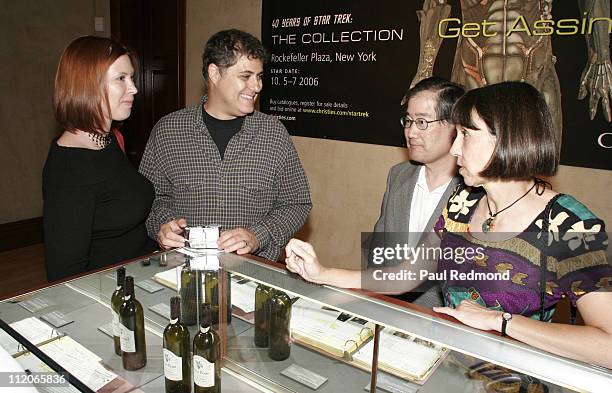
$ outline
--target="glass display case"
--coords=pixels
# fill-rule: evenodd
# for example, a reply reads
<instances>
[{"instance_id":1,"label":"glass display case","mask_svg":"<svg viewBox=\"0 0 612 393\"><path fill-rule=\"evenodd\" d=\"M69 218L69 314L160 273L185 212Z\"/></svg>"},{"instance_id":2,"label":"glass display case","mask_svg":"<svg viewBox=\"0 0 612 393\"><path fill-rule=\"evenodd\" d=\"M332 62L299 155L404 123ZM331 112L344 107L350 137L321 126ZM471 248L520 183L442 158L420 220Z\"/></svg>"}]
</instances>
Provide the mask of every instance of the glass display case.
<instances>
[{"instance_id":1,"label":"glass display case","mask_svg":"<svg viewBox=\"0 0 612 393\"><path fill-rule=\"evenodd\" d=\"M0 302L0 346L29 374L54 371L65 372L67 382L63 386L41 383L35 385L43 392L68 392L79 391L122 392L126 391L165 392L164 362L169 360L163 345L164 331L169 324L171 297L180 297L182 319L189 331L189 348L206 318L201 311L201 304L210 304L212 328L220 339L221 392L349 392L372 391L403 392L535 392L612 391L612 371L550 354L508 338L470 328L412 305L383 296L313 284L285 270L282 265L247 256L212 252L196 254L185 250L175 250L123 264L126 275L134 278L134 296L143 307L146 366L133 371L126 370L121 356L115 352L113 320L123 322L123 316L112 313L111 298L117 287L117 266Z\"/></svg>"}]
</instances>

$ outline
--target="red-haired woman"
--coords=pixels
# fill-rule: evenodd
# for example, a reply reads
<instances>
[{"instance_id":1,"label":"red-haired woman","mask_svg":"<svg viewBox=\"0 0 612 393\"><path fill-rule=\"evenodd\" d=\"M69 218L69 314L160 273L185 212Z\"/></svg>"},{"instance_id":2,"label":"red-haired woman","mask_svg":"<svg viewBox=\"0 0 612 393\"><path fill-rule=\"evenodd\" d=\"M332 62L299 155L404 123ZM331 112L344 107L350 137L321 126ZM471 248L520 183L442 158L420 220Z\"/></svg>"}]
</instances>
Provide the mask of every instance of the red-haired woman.
<instances>
[{"instance_id":1,"label":"red-haired woman","mask_svg":"<svg viewBox=\"0 0 612 393\"><path fill-rule=\"evenodd\" d=\"M136 57L128 48L112 39L85 35L72 41L62 54L56 74L53 101L56 119L64 132L52 143L43 172L44 221L47 279L52 281L142 255L154 250L154 243L146 236L145 223L155 193L150 182L136 171L123 153L115 136L111 131L112 121L123 121L130 115L136 89L133 79Z\"/></svg>"}]
</instances>

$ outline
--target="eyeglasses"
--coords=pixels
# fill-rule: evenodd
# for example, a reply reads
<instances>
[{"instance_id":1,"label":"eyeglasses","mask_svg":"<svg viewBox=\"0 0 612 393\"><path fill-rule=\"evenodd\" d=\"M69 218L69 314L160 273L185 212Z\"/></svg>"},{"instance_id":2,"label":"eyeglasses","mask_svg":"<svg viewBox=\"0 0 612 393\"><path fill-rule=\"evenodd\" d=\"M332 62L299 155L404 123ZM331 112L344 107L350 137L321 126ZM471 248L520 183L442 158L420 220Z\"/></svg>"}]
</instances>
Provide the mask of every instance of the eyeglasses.
<instances>
[{"instance_id":1,"label":"eyeglasses","mask_svg":"<svg viewBox=\"0 0 612 393\"><path fill-rule=\"evenodd\" d=\"M404 117L401 117L400 120L401 125L405 128L409 128L412 126L413 122L419 130L425 130L427 129L429 124L435 122L444 120L442 119L438 119L429 121L423 118L411 119L407 116Z\"/></svg>"}]
</instances>

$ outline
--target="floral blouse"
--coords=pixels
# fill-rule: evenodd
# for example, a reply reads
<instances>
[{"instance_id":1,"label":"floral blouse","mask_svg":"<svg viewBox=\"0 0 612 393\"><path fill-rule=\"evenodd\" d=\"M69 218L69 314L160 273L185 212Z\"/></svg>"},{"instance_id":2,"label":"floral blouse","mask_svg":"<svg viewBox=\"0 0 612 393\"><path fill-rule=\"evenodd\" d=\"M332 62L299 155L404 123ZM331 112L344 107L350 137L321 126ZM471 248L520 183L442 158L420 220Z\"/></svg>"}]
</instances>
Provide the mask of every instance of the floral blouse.
<instances>
[{"instance_id":1,"label":"floral blouse","mask_svg":"<svg viewBox=\"0 0 612 393\"><path fill-rule=\"evenodd\" d=\"M441 240L441 249L454 252L442 252L438 264L438 277L443 277L442 289L446 306L456 307L463 299L469 299L489 308L539 319L540 305L540 253L546 246L547 261L545 311L544 320L551 320L557 301L567 296L573 305L585 294L605 288L612 289L612 269L606 255L608 240L604 222L596 217L588 208L569 195L560 196L550 210L549 221L549 237L542 233L543 210L523 232L504 236L508 239L495 242L489 242L478 239L469 233L469 223L479 201L485 194L483 189L461 185L455 191L434 228Z\"/></svg>"}]
</instances>

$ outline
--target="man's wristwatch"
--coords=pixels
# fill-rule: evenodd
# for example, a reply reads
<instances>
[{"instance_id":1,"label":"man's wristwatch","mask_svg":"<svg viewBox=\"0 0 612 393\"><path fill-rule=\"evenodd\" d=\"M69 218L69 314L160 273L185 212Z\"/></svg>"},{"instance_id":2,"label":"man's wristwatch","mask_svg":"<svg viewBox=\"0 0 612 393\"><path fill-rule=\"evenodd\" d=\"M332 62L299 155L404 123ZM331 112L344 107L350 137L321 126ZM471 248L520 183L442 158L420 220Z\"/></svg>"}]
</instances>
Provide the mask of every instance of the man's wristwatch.
<instances>
[{"instance_id":1,"label":"man's wristwatch","mask_svg":"<svg viewBox=\"0 0 612 393\"><path fill-rule=\"evenodd\" d=\"M502 315L502 320L501 333L503 337L507 336L506 331L508 320L509 322L512 318L512 314L508 313L509 312L504 312Z\"/></svg>"}]
</instances>

